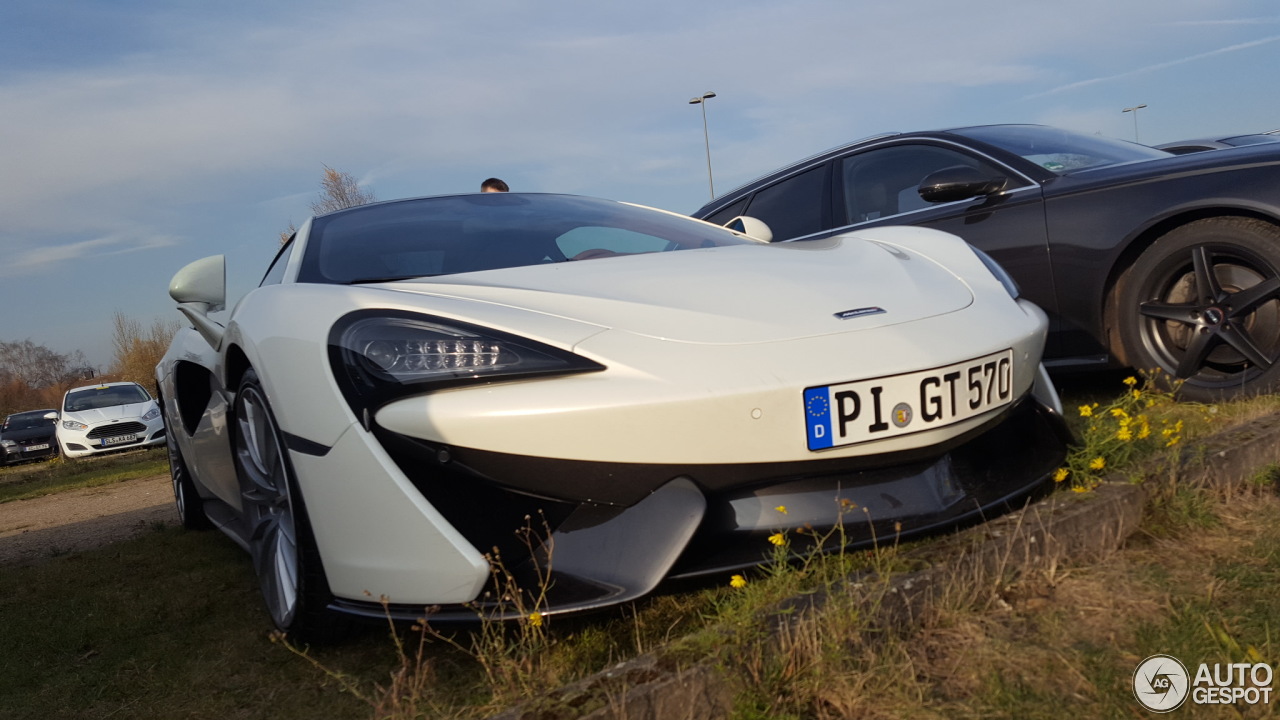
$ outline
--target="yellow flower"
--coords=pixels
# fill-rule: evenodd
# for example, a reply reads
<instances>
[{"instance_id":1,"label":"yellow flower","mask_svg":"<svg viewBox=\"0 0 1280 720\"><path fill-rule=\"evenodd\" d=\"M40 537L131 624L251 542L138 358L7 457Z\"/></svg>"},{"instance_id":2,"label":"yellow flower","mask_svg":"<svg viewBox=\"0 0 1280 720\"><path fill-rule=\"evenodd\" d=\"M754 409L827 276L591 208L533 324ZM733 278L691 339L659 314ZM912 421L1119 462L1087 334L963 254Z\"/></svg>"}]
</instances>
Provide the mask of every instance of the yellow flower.
<instances>
[{"instance_id":1,"label":"yellow flower","mask_svg":"<svg viewBox=\"0 0 1280 720\"><path fill-rule=\"evenodd\" d=\"M1143 423L1140 428L1138 435L1138 439L1145 439L1150 436L1150 432L1151 432L1149 424Z\"/></svg>"},{"instance_id":2,"label":"yellow flower","mask_svg":"<svg viewBox=\"0 0 1280 720\"><path fill-rule=\"evenodd\" d=\"M785 505L780 505L775 508L775 510L783 514L787 514L787 509Z\"/></svg>"},{"instance_id":3,"label":"yellow flower","mask_svg":"<svg viewBox=\"0 0 1280 720\"><path fill-rule=\"evenodd\" d=\"M1137 378L1133 376L1129 376L1123 380L1124 384L1131 387L1136 385L1138 382Z\"/></svg>"},{"instance_id":4,"label":"yellow flower","mask_svg":"<svg viewBox=\"0 0 1280 720\"><path fill-rule=\"evenodd\" d=\"M1096 471L1101 470L1105 468L1106 464L1105 458L1101 457L1097 457L1089 462L1089 468Z\"/></svg>"},{"instance_id":5,"label":"yellow flower","mask_svg":"<svg viewBox=\"0 0 1280 720\"><path fill-rule=\"evenodd\" d=\"M1069 470L1064 467L1056 470L1053 476L1054 482L1063 482L1069 475Z\"/></svg>"},{"instance_id":6,"label":"yellow flower","mask_svg":"<svg viewBox=\"0 0 1280 720\"><path fill-rule=\"evenodd\" d=\"M1081 417L1091 417L1093 414L1093 410L1092 406L1088 405L1080 405L1079 408L1079 412Z\"/></svg>"},{"instance_id":7,"label":"yellow flower","mask_svg":"<svg viewBox=\"0 0 1280 720\"><path fill-rule=\"evenodd\" d=\"M1142 390L1135 389L1131 391L1133 398L1138 399L1142 398Z\"/></svg>"},{"instance_id":8,"label":"yellow flower","mask_svg":"<svg viewBox=\"0 0 1280 720\"><path fill-rule=\"evenodd\" d=\"M731 588L739 589L745 587L747 584L747 579L742 575L736 574L731 577L730 584Z\"/></svg>"},{"instance_id":9,"label":"yellow flower","mask_svg":"<svg viewBox=\"0 0 1280 720\"><path fill-rule=\"evenodd\" d=\"M1124 409L1120 408L1113 408L1111 411L1111 415L1118 418L1128 418L1128 413Z\"/></svg>"},{"instance_id":10,"label":"yellow flower","mask_svg":"<svg viewBox=\"0 0 1280 720\"><path fill-rule=\"evenodd\" d=\"M784 535L781 531L768 537L769 542L776 546L781 546L785 544L786 540Z\"/></svg>"},{"instance_id":11,"label":"yellow flower","mask_svg":"<svg viewBox=\"0 0 1280 720\"><path fill-rule=\"evenodd\" d=\"M1126 426L1122 426L1116 435L1117 439L1122 440L1120 441L1128 442L1132 440L1132 433L1130 429Z\"/></svg>"},{"instance_id":12,"label":"yellow flower","mask_svg":"<svg viewBox=\"0 0 1280 720\"><path fill-rule=\"evenodd\" d=\"M1179 443L1180 437L1176 436L1172 436L1166 444L1166 447L1171 447Z\"/></svg>"},{"instance_id":13,"label":"yellow flower","mask_svg":"<svg viewBox=\"0 0 1280 720\"><path fill-rule=\"evenodd\" d=\"M528 616L529 623L534 627L541 627L543 624L543 617L542 613L535 611Z\"/></svg>"},{"instance_id":14,"label":"yellow flower","mask_svg":"<svg viewBox=\"0 0 1280 720\"><path fill-rule=\"evenodd\" d=\"M1072 491L1076 493L1084 493L1088 491L1088 488L1081 486L1072 486Z\"/></svg>"}]
</instances>

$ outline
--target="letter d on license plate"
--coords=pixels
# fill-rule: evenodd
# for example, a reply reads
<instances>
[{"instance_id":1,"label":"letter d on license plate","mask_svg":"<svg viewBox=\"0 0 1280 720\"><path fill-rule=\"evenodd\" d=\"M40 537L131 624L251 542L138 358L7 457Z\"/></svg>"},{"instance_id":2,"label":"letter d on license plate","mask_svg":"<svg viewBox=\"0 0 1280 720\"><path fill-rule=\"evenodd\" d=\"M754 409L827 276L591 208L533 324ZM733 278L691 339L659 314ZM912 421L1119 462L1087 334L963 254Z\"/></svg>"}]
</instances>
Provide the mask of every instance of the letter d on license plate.
<instances>
[{"instance_id":1,"label":"letter d on license plate","mask_svg":"<svg viewBox=\"0 0 1280 720\"><path fill-rule=\"evenodd\" d=\"M818 450L908 434L953 424L1009 404L1013 399L1013 353L1011 349L939 368L900 375L805 389L804 401L809 450Z\"/></svg>"}]
</instances>

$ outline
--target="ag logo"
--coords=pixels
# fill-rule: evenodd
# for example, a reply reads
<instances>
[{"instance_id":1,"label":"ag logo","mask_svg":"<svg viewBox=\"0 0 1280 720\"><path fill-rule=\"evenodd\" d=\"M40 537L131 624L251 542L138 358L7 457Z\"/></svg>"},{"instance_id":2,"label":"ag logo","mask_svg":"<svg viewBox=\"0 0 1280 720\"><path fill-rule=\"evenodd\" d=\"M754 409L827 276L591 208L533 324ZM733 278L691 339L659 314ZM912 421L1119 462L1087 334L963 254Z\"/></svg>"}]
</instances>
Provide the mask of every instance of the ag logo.
<instances>
[{"instance_id":1,"label":"ag logo","mask_svg":"<svg viewBox=\"0 0 1280 720\"><path fill-rule=\"evenodd\" d=\"M1172 656L1160 654L1149 657L1142 662L1135 671L1132 682L1135 697L1143 707L1154 712L1161 713L1169 712L1181 706L1187 698L1189 687L1189 677L1185 666L1178 660Z\"/></svg>"}]
</instances>

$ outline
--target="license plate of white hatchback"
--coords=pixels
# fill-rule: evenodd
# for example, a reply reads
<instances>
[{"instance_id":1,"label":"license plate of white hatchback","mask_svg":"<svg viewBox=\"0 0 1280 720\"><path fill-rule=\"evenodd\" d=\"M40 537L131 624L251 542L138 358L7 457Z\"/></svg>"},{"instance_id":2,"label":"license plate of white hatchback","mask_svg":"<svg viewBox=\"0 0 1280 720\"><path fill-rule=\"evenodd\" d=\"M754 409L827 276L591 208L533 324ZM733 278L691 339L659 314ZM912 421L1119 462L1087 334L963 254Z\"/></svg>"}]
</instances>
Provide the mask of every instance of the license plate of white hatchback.
<instances>
[{"instance_id":1,"label":"license plate of white hatchback","mask_svg":"<svg viewBox=\"0 0 1280 720\"><path fill-rule=\"evenodd\" d=\"M106 437L102 439L102 446L116 445L135 441L139 438L137 434L132 434L128 435L124 435L111 437Z\"/></svg>"},{"instance_id":2,"label":"license plate of white hatchback","mask_svg":"<svg viewBox=\"0 0 1280 720\"><path fill-rule=\"evenodd\" d=\"M1013 351L1007 349L977 358L937 368L904 374L810 388L804 391L805 414L808 431L808 449L813 451L849 445L918 432L957 423L1007 405L1013 400Z\"/></svg>"}]
</instances>

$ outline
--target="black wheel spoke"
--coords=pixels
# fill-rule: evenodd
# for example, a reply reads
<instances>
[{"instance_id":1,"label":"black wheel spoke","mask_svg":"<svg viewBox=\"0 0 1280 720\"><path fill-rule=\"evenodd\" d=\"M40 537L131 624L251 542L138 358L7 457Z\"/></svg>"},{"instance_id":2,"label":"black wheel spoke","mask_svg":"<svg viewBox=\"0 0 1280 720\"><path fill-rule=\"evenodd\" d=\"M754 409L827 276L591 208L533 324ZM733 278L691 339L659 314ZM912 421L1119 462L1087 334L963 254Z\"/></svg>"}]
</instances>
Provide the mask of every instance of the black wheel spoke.
<instances>
[{"instance_id":1,"label":"black wheel spoke","mask_svg":"<svg viewBox=\"0 0 1280 720\"><path fill-rule=\"evenodd\" d=\"M1198 316L1198 305L1174 304L1150 301L1141 304L1139 310L1142 315L1149 318L1179 322L1193 325L1197 324Z\"/></svg>"},{"instance_id":2,"label":"black wheel spoke","mask_svg":"<svg viewBox=\"0 0 1280 720\"><path fill-rule=\"evenodd\" d=\"M1195 332L1179 362L1175 372L1175 377L1182 379L1190 378L1200 372L1204 367L1210 353L1216 343L1214 334L1207 332Z\"/></svg>"},{"instance_id":3,"label":"black wheel spoke","mask_svg":"<svg viewBox=\"0 0 1280 720\"><path fill-rule=\"evenodd\" d=\"M1229 296L1228 303L1231 309L1229 315L1233 317L1238 317L1252 312L1265 303L1273 300L1280 299L1280 278L1273 277Z\"/></svg>"},{"instance_id":4,"label":"black wheel spoke","mask_svg":"<svg viewBox=\"0 0 1280 720\"><path fill-rule=\"evenodd\" d=\"M1242 355L1253 365L1264 370L1270 368L1274 362L1273 358L1268 357L1253 341L1247 331L1237 326L1231 326L1222 329L1220 335L1223 341Z\"/></svg>"},{"instance_id":5,"label":"black wheel spoke","mask_svg":"<svg viewBox=\"0 0 1280 720\"><path fill-rule=\"evenodd\" d=\"M1222 292L1217 280L1212 263L1212 258L1207 248L1201 244L1191 249L1197 296L1200 302L1205 305L1213 304L1218 300Z\"/></svg>"}]
</instances>

